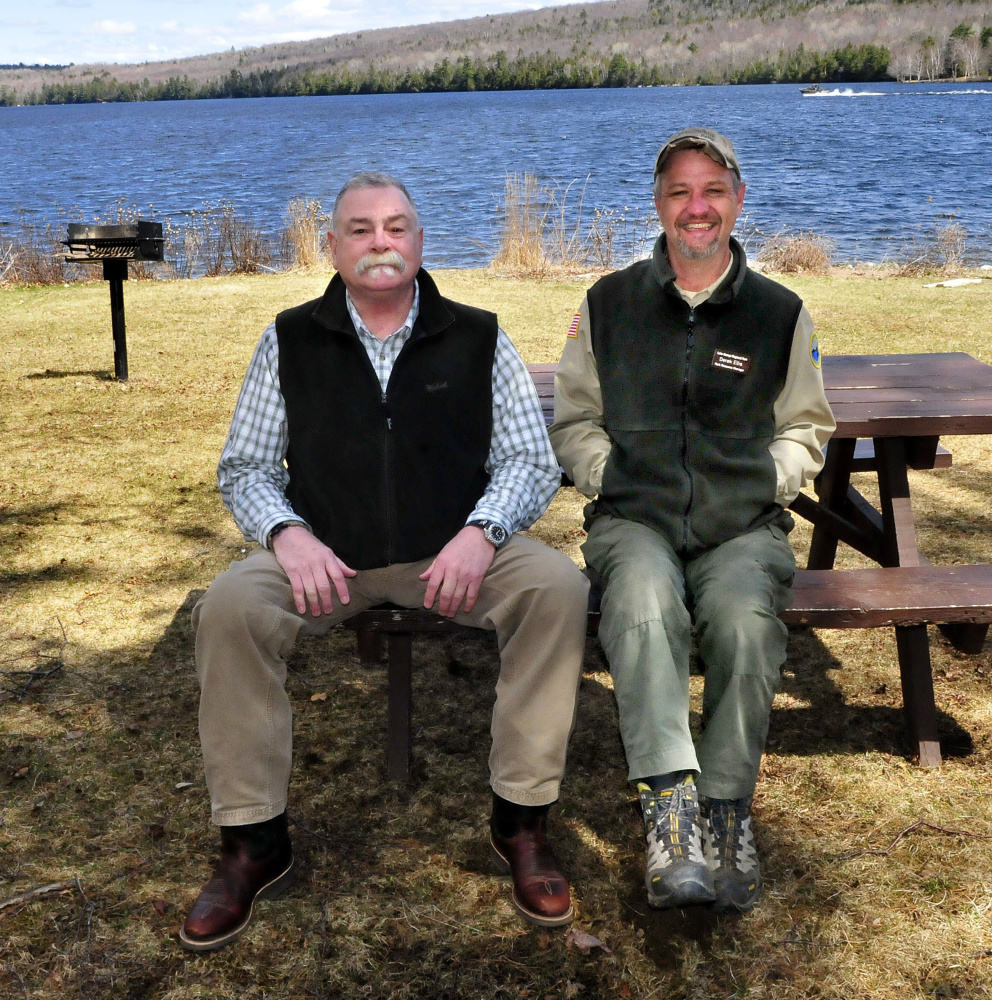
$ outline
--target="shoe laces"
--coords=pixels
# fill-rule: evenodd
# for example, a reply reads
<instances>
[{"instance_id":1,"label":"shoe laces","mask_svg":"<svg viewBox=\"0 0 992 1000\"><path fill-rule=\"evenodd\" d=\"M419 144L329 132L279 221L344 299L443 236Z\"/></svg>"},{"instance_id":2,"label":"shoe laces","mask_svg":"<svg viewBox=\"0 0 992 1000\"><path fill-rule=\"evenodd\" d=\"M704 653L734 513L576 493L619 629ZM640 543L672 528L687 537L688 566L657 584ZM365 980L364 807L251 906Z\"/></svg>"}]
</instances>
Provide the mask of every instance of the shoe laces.
<instances>
[{"instance_id":1,"label":"shoe laces","mask_svg":"<svg viewBox=\"0 0 992 1000\"><path fill-rule=\"evenodd\" d=\"M751 815L752 798L726 800L722 799L703 799L704 833L704 850L709 867L731 868L746 874L758 868L757 855L753 835Z\"/></svg>"},{"instance_id":2,"label":"shoe laces","mask_svg":"<svg viewBox=\"0 0 992 1000\"><path fill-rule=\"evenodd\" d=\"M701 830L699 816L699 800L692 776L688 777L672 788L654 791L646 784L638 783L638 789L647 835L649 868L666 867L679 860L685 860L700 864L705 864L701 848Z\"/></svg>"}]
</instances>

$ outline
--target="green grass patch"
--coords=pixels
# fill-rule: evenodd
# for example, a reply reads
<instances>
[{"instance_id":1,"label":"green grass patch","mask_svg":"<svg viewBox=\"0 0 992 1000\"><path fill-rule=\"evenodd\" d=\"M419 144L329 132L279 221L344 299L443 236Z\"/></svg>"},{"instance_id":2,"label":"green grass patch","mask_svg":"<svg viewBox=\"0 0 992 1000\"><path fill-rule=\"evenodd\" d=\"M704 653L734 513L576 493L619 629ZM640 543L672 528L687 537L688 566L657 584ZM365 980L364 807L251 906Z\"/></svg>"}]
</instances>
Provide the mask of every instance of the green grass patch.
<instances>
[{"instance_id":1,"label":"green grass patch","mask_svg":"<svg viewBox=\"0 0 992 1000\"><path fill-rule=\"evenodd\" d=\"M239 944L213 955L192 956L180 951L174 933L210 870L215 848L199 755L190 607L214 576L247 548L220 502L213 473L243 373L258 336L278 310L320 294L327 276L282 275L126 284L130 382L114 383L107 285L0 289L0 428L0 681L0 996L38 998L616 998L974 998L992 993L992 647L964 658L932 633L931 644L945 766L921 771L904 757L897 658L892 632L794 632L754 809L767 890L756 912L737 919L698 911L654 913L645 906L640 820L628 789L609 676L591 642L564 792L553 818L557 844L575 889L579 926L610 947L583 956L559 933L523 925L510 908L508 883L491 870L487 850L489 717L498 661L490 635L416 642L414 780L401 787L385 779L385 677L360 665L350 633L302 643L291 661L290 688L297 716L290 814L302 879L284 899L260 906L260 917ZM827 354L962 350L987 361L992 284L925 290L916 278L798 277L787 280L808 302ZM992 561L992 465L986 438L946 439L955 457L952 469L911 474L922 548L936 562ZM536 282L472 271L437 274L444 293L496 311L528 362L555 361L589 278ZM581 497L564 490L532 533L579 559ZM901 829L925 821L884 855L855 852L887 848ZM57 883L65 887L18 901L23 892ZM801 555L810 534L801 523L793 536ZM692 678L697 711L702 678Z\"/></svg>"}]
</instances>

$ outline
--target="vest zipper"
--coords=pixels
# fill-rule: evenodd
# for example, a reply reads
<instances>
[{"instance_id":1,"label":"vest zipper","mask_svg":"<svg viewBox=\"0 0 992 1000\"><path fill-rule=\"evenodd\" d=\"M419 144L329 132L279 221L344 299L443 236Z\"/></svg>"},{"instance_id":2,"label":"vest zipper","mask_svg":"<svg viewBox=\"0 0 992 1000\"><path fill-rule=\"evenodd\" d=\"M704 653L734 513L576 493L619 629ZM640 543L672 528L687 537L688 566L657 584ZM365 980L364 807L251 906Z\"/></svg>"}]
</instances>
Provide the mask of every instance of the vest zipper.
<instances>
[{"instance_id":1,"label":"vest zipper","mask_svg":"<svg viewBox=\"0 0 992 1000\"><path fill-rule=\"evenodd\" d=\"M687 551L689 547L689 516L693 501L693 482L688 453L688 429L687 429L691 357L694 345L694 323L695 311L694 307L690 307L688 322L685 356L685 365L683 377L681 405L682 410L680 455L683 468L688 480L688 497L683 515L682 538L682 551Z\"/></svg>"},{"instance_id":2,"label":"vest zipper","mask_svg":"<svg viewBox=\"0 0 992 1000\"><path fill-rule=\"evenodd\" d=\"M386 517L386 561L389 566L393 561L393 541L395 533L394 514L391 501L392 494L391 485L392 470L391 465L391 458L392 444L391 439L392 423L386 391L382 390L381 401L386 430L384 444L384 474L383 478L384 488L383 507Z\"/></svg>"}]
</instances>

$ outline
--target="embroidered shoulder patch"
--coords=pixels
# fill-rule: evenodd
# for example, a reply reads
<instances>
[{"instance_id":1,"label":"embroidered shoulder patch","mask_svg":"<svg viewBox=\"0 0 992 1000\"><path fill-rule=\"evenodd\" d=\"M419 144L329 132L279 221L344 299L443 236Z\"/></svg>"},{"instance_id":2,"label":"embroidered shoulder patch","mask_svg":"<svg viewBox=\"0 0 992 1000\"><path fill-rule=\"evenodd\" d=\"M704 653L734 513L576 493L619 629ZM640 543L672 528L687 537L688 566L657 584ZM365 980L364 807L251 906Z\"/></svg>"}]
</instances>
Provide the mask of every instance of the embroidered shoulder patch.
<instances>
[{"instance_id":1,"label":"embroidered shoulder patch","mask_svg":"<svg viewBox=\"0 0 992 1000\"><path fill-rule=\"evenodd\" d=\"M577 339L577 333L580 322L580 314L575 314L567 334L567 338Z\"/></svg>"},{"instance_id":2,"label":"embroidered shoulder patch","mask_svg":"<svg viewBox=\"0 0 992 1000\"><path fill-rule=\"evenodd\" d=\"M822 359L818 343L818 339L815 333L813 333L810 339L809 350L810 358L815 368L820 369L821 367Z\"/></svg>"},{"instance_id":3,"label":"embroidered shoulder patch","mask_svg":"<svg viewBox=\"0 0 992 1000\"><path fill-rule=\"evenodd\" d=\"M742 375L746 375L750 370L752 362L749 357L717 349L714 352L711 363L712 367L730 371Z\"/></svg>"}]
</instances>

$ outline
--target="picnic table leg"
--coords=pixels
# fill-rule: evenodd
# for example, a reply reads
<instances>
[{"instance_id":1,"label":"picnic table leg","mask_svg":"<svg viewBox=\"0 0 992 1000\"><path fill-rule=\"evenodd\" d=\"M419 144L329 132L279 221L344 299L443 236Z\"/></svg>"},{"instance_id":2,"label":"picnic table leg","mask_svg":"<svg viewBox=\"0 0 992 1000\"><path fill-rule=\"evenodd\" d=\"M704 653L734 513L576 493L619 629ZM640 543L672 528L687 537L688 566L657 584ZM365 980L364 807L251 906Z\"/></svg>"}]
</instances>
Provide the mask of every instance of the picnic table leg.
<instances>
[{"instance_id":1,"label":"picnic table leg","mask_svg":"<svg viewBox=\"0 0 992 1000\"><path fill-rule=\"evenodd\" d=\"M387 641L388 675L388 737L387 774L390 780L405 781L409 779L411 744L412 670L412 633L389 633Z\"/></svg>"},{"instance_id":2,"label":"picnic table leg","mask_svg":"<svg viewBox=\"0 0 992 1000\"><path fill-rule=\"evenodd\" d=\"M901 626L895 628L900 669L905 717L913 750L918 753L921 766L928 767L940 766L941 762L927 625ZM880 500L884 535L883 548L884 564L890 566L919 566L921 561L916 542L915 527L908 482L906 441L900 438L878 438L874 440L878 471Z\"/></svg>"},{"instance_id":3,"label":"picnic table leg","mask_svg":"<svg viewBox=\"0 0 992 1000\"><path fill-rule=\"evenodd\" d=\"M944 624L938 627L948 640L958 651L970 655L975 655L982 652L989 628L988 624Z\"/></svg>"},{"instance_id":4,"label":"picnic table leg","mask_svg":"<svg viewBox=\"0 0 992 1000\"><path fill-rule=\"evenodd\" d=\"M939 767L942 762L937 731L936 711L927 630L926 624L895 627L900 669L905 717L912 748L919 756L920 765L924 767Z\"/></svg>"},{"instance_id":5,"label":"picnic table leg","mask_svg":"<svg viewBox=\"0 0 992 1000\"><path fill-rule=\"evenodd\" d=\"M370 631L358 631L356 636L358 652L363 667L374 667L381 661L384 648L383 636L380 632Z\"/></svg>"},{"instance_id":6,"label":"picnic table leg","mask_svg":"<svg viewBox=\"0 0 992 1000\"><path fill-rule=\"evenodd\" d=\"M819 502L830 510L840 511L846 499L856 441L852 438L840 438L830 442L824 467L817 480L816 491ZM838 539L824 526L814 525L807 564L807 569L832 569L835 561Z\"/></svg>"},{"instance_id":7,"label":"picnic table leg","mask_svg":"<svg viewBox=\"0 0 992 1000\"><path fill-rule=\"evenodd\" d=\"M874 443L877 465L879 490L883 527L883 566L919 566L920 562L916 539L915 526L908 481L906 443L903 438L875 438Z\"/></svg>"}]
</instances>

